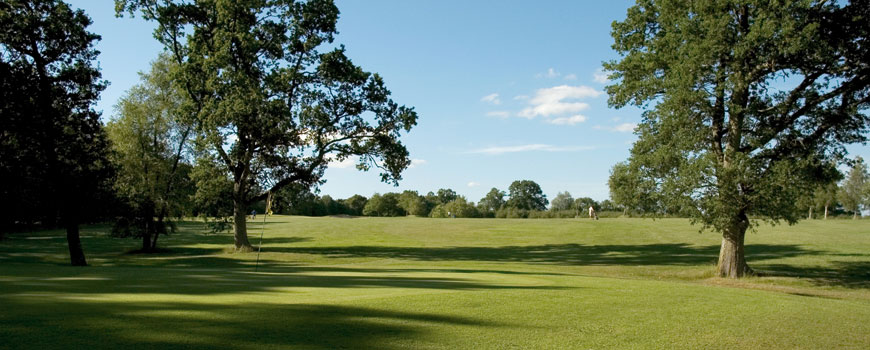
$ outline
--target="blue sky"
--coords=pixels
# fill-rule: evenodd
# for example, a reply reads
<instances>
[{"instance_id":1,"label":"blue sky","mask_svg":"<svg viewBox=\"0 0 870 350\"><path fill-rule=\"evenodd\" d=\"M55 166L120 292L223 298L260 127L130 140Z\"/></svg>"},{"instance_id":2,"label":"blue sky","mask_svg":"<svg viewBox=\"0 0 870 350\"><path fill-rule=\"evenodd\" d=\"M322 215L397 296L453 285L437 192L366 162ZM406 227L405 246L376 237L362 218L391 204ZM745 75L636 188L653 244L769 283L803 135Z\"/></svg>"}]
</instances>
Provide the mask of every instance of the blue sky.
<instances>
[{"instance_id":1,"label":"blue sky","mask_svg":"<svg viewBox=\"0 0 870 350\"><path fill-rule=\"evenodd\" d=\"M380 182L376 171L360 172L347 164L332 164L320 192L337 198L410 189L424 193L448 187L476 202L493 186L505 191L512 181L524 179L536 181L550 200L560 191L601 200L608 198L607 178L612 165L626 159L635 136L630 132L642 111L634 108L608 109L605 82L600 73L600 62L618 57L611 49L610 23L623 18L632 1L398 1L338 0L341 15L337 43L344 44L351 59L366 70L382 74L397 103L415 107L420 117L418 125L403 138L414 162L397 188ZM117 98L138 81L137 71L144 71L162 48L151 35L153 26L139 18L115 18L112 1L77 0L70 3L85 10L95 21L90 30L104 37L98 46L103 77L111 82L97 108L110 118ZM852 155L870 156L870 146L851 146Z\"/></svg>"}]
</instances>

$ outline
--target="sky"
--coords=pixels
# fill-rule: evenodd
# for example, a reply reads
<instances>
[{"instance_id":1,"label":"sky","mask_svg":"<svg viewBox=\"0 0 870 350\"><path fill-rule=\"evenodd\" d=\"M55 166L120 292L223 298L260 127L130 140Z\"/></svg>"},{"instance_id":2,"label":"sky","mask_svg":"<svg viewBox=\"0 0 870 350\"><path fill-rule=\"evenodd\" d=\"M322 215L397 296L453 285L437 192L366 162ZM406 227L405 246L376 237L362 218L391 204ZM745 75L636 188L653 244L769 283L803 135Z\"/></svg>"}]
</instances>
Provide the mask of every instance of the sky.
<instances>
[{"instance_id":1,"label":"sky","mask_svg":"<svg viewBox=\"0 0 870 350\"><path fill-rule=\"evenodd\" d=\"M643 111L632 107L609 109L604 88L608 83L600 68L603 61L619 58L611 48L610 23L624 18L633 1L581 1L337 0L340 14L336 43L345 45L348 57L364 69L382 75L396 103L414 107L419 116L418 124L402 138L413 160L398 187L382 183L376 169L361 173L349 162L331 164L325 175L326 183L320 187L320 194L336 198L415 189L422 194L448 187L476 202L494 187L505 191L514 180L532 180L539 184L549 200L566 190L574 197L590 197L599 201L609 198L607 182L612 165L625 160L636 137L632 132ZM106 120L114 115L113 105L138 80L138 72L145 70L163 48L152 36L154 25L139 18L116 18L111 0L75 0L68 3L85 10L95 23L89 29L103 38L97 45L103 77L111 83L97 105ZM856 145L849 147L850 156L870 157L870 146Z\"/></svg>"}]
</instances>

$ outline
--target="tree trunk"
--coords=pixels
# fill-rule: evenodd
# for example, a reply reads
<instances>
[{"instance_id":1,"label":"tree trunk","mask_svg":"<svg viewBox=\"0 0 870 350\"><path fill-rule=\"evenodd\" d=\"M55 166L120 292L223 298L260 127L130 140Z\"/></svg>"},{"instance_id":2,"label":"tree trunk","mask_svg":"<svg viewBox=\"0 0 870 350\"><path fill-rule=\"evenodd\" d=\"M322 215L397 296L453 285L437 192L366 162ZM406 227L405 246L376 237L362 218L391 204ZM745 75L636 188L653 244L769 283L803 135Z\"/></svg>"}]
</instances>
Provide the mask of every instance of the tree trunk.
<instances>
[{"instance_id":1,"label":"tree trunk","mask_svg":"<svg viewBox=\"0 0 870 350\"><path fill-rule=\"evenodd\" d=\"M147 252L151 251L151 239L152 235L156 234L155 229L154 231L155 226L153 222L154 210L153 204L149 200L145 205L145 209L143 212L143 218L145 222L145 226L142 239L142 251Z\"/></svg>"},{"instance_id":2,"label":"tree trunk","mask_svg":"<svg viewBox=\"0 0 870 350\"><path fill-rule=\"evenodd\" d=\"M824 219L827 220L828 216L828 205L825 205L824 210L825 208L824 215Z\"/></svg>"},{"instance_id":3,"label":"tree trunk","mask_svg":"<svg viewBox=\"0 0 870 350\"><path fill-rule=\"evenodd\" d=\"M753 272L745 262L744 244L745 233L749 225L748 217L741 213L731 226L723 232L723 238L721 246L717 269L719 277L738 278L753 274Z\"/></svg>"},{"instance_id":4,"label":"tree trunk","mask_svg":"<svg viewBox=\"0 0 870 350\"><path fill-rule=\"evenodd\" d=\"M813 209L811 206L809 209L808 220L811 220L812 218Z\"/></svg>"},{"instance_id":5,"label":"tree trunk","mask_svg":"<svg viewBox=\"0 0 870 350\"><path fill-rule=\"evenodd\" d=\"M67 234L67 238L70 256L71 266L87 266L85 255L84 255L79 233L79 224L70 218L66 218L65 223Z\"/></svg>"},{"instance_id":6,"label":"tree trunk","mask_svg":"<svg viewBox=\"0 0 870 350\"><path fill-rule=\"evenodd\" d=\"M147 228L146 229L142 236L142 252L146 252L150 251L151 245L151 235Z\"/></svg>"},{"instance_id":7,"label":"tree trunk","mask_svg":"<svg viewBox=\"0 0 870 350\"><path fill-rule=\"evenodd\" d=\"M247 207L243 201L236 198L234 201L234 237L235 249L238 251L252 251L253 249L248 239L246 228L246 211Z\"/></svg>"}]
</instances>

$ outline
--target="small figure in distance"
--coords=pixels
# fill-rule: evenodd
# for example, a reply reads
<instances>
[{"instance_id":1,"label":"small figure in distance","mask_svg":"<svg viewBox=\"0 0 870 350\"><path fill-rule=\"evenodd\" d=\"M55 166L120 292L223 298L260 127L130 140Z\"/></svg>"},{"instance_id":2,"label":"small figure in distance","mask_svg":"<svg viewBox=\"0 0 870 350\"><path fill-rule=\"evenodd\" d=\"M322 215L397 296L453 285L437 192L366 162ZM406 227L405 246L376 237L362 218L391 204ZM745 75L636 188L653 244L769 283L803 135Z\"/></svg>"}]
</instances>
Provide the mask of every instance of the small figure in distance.
<instances>
[{"instance_id":1,"label":"small figure in distance","mask_svg":"<svg viewBox=\"0 0 870 350\"><path fill-rule=\"evenodd\" d=\"M251 215L252 220L255 219L256 219L256 210L254 210L256 209L252 210Z\"/></svg>"},{"instance_id":2,"label":"small figure in distance","mask_svg":"<svg viewBox=\"0 0 870 350\"><path fill-rule=\"evenodd\" d=\"M588 209L589 214L589 218L592 219L598 220L599 219L597 214L592 206L591 205Z\"/></svg>"}]
</instances>

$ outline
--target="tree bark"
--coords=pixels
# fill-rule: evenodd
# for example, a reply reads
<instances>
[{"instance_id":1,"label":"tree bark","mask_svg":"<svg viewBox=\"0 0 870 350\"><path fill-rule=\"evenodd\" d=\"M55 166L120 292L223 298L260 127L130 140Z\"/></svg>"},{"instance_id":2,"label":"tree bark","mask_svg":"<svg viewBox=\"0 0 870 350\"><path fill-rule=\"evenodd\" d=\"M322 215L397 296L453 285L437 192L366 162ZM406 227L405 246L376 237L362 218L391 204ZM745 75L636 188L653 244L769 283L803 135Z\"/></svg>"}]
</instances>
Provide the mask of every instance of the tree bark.
<instances>
[{"instance_id":1,"label":"tree bark","mask_svg":"<svg viewBox=\"0 0 870 350\"><path fill-rule=\"evenodd\" d=\"M153 205L150 201L146 203L146 208L143 213L144 218L145 222L145 226L142 239L142 251L147 252L151 251L151 241L152 235L156 234L154 225L153 220L154 212Z\"/></svg>"},{"instance_id":2,"label":"tree bark","mask_svg":"<svg viewBox=\"0 0 870 350\"><path fill-rule=\"evenodd\" d=\"M146 252L150 251L151 245L151 236L147 228L146 229L142 236L142 246L141 251Z\"/></svg>"},{"instance_id":3,"label":"tree bark","mask_svg":"<svg viewBox=\"0 0 870 350\"><path fill-rule=\"evenodd\" d=\"M718 277L738 278L754 274L745 261L744 244L745 233L749 225L748 219L742 212L734 221L732 225L723 232L723 239L721 245L717 269Z\"/></svg>"},{"instance_id":4,"label":"tree bark","mask_svg":"<svg viewBox=\"0 0 870 350\"><path fill-rule=\"evenodd\" d=\"M157 220L157 227L161 229L157 233L156 231L151 242L149 242L151 251L156 251L157 242L158 240L160 231L164 231L165 233L165 229L162 216L159 216Z\"/></svg>"},{"instance_id":5,"label":"tree bark","mask_svg":"<svg viewBox=\"0 0 870 350\"><path fill-rule=\"evenodd\" d=\"M248 239L246 228L246 211L247 207L242 199L236 198L234 201L234 242L236 251L252 251L253 249Z\"/></svg>"},{"instance_id":6,"label":"tree bark","mask_svg":"<svg viewBox=\"0 0 870 350\"><path fill-rule=\"evenodd\" d=\"M67 233L67 237L71 266L87 266L85 255L84 255L79 232L79 224L74 220L66 217L65 224Z\"/></svg>"},{"instance_id":7,"label":"tree bark","mask_svg":"<svg viewBox=\"0 0 870 350\"><path fill-rule=\"evenodd\" d=\"M812 218L813 209L811 206L809 209L808 220L811 220Z\"/></svg>"},{"instance_id":8,"label":"tree bark","mask_svg":"<svg viewBox=\"0 0 870 350\"><path fill-rule=\"evenodd\" d=\"M828 217L828 205L825 205L824 218L826 221Z\"/></svg>"}]
</instances>

